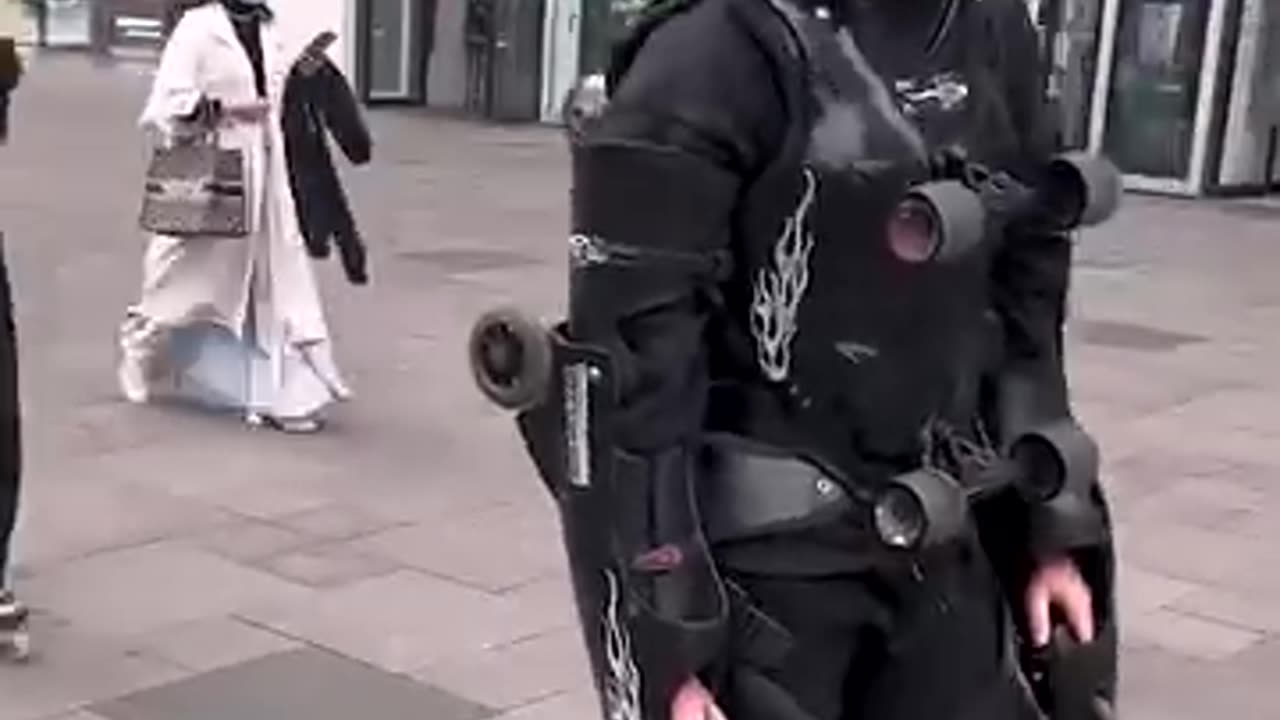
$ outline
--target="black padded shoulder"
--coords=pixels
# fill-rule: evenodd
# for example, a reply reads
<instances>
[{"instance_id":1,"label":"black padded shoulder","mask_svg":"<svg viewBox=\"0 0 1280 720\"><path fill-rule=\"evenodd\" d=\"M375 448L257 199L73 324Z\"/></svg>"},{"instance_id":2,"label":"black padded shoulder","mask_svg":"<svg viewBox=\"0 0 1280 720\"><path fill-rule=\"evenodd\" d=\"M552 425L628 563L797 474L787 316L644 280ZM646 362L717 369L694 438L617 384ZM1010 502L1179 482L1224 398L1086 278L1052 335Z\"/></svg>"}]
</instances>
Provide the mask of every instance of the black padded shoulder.
<instances>
[{"instance_id":1,"label":"black padded shoulder","mask_svg":"<svg viewBox=\"0 0 1280 720\"><path fill-rule=\"evenodd\" d=\"M636 19L630 37L617 48L609 82L609 106L601 124L605 134L672 144L744 173L754 173L777 154L783 135L796 120L791 104L797 94L798 60L786 46L787 33L785 24L767 0L667 0Z\"/></svg>"},{"instance_id":2,"label":"black padded shoulder","mask_svg":"<svg viewBox=\"0 0 1280 720\"><path fill-rule=\"evenodd\" d=\"M781 17L772 6L771 0L651 0L628 23L629 29L625 36L613 47L609 65L606 71L607 87L611 94L631 68L640 52L652 35L670 21L704 5L719 5L707 10L721 20L721 30L744 31L779 63L784 61L783 56L793 56L792 40ZM714 38L707 38L714 45Z\"/></svg>"},{"instance_id":3,"label":"black padded shoulder","mask_svg":"<svg viewBox=\"0 0 1280 720\"><path fill-rule=\"evenodd\" d=\"M651 0L629 23L629 31L612 49L609 65L606 71L606 83L609 93L613 92L617 85L633 64L640 50L653 32L672 18L687 11L702 0Z\"/></svg>"}]
</instances>

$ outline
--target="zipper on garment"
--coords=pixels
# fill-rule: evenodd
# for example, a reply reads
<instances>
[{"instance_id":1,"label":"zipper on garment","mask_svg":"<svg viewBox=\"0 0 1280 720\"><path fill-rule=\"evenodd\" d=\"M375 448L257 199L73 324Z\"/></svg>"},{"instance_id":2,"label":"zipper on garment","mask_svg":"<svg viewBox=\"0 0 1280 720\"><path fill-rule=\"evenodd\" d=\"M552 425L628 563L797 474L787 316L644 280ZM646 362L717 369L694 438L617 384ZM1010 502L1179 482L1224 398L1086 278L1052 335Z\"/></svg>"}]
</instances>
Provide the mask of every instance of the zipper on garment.
<instances>
[{"instance_id":1,"label":"zipper on garment","mask_svg":"<svg viewBox=\"0 0 1280 720\"><path fill-rule=\"evenodd\" d=\"M571 268L582 269L609 264L620 265L634 265L648 263L679 266L698 272L714 272L721 263L720 253L712 251L704 253L642 247L582 234L574 234L569 241L569 253Z\"/></svg>"}]
</instances>

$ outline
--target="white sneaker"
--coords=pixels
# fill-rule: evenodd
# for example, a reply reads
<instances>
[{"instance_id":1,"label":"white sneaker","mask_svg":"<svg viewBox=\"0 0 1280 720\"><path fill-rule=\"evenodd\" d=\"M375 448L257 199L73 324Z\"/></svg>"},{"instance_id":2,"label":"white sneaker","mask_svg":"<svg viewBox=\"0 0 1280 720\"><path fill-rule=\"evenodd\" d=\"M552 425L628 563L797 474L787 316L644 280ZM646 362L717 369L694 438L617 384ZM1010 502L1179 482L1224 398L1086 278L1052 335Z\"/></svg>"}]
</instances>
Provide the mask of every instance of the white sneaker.
<instances>
[{"instance_id":1,"label":"white sneaker","mask_svg":"<svg viewBox=\"0 0 1280 720\"><path fill-rule=\"evenodd\" d=\"M30 636L27 625L28 619L28 610L16 600L10 591L0 589L0 660L22 662L28 660L31 654Z\"/></svg>"},{"instance_id":2,"label":"white sneaker","mask_svg":"<svg viewBox=\"0 0 1280 720\"><path fill-rule=\"evenodd\" d=\"M255 412L249 412L244 415L244 421L251 427L263 427L271 429L287 434L306 435L320 432L324 427L322 419L312 416L307 416L288 418L282 418Z\"/></svg>"},{"instance_id":3,"label":"white sneaker","mask_svg":"<svg viewBox=\"0 0 1280 720\"><path fill-rule=\"evenodd\" d=\"M117 373L117 378L121 393L128 402L135 404L146 404L150 398L150 389L145 369L140 361L127 357L120 362Z\"/></svg>"},{"instance_id":4,"label":"white sneaker","mask_svg":"<svg viewBox=\"0 0 1280 720\"><path fill-rule=\"evenodd\" d=\"M323 424L320 419L313 417L299 417L297 418L271 418L269 422L274 429L286 434L306 435L320 432L323 428Z\"/></svg>"}]
</instances>

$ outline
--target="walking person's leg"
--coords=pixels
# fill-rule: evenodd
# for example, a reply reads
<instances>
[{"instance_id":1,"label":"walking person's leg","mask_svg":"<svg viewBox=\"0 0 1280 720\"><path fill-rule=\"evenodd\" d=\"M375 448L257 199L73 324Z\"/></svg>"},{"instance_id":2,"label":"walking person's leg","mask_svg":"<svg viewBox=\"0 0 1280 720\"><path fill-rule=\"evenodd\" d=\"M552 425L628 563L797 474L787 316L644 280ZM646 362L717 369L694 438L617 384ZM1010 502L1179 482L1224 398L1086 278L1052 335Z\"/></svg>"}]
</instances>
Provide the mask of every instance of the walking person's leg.
<instances>
[{"instance_id":1,"label":"walking person's leg","mask_svg":"<svg viewBox=\"0 0 1280 720\"><path fill-rule=\"evenodd\" d=\"M26 610L16 600L9 588L12 534L16 524L22 471L22 456L17 341L7 267L4 258L3 238L0 234L0 656L11 655L25 656L27 650L24 632Z\"/></svg>"},{"instance_id":2,"label":"walking person's leg","mask_svg":"<svg viewBox=\"0 0 1280 720\"><path fill-rule=\"evenodd\" d=\"M7 268L3 255L3 239L0 235L0 587L6 586L11 535L16 521L21 469L20 401L18 395L18 366L16 336Z\"/></svg>"}]
</instances>

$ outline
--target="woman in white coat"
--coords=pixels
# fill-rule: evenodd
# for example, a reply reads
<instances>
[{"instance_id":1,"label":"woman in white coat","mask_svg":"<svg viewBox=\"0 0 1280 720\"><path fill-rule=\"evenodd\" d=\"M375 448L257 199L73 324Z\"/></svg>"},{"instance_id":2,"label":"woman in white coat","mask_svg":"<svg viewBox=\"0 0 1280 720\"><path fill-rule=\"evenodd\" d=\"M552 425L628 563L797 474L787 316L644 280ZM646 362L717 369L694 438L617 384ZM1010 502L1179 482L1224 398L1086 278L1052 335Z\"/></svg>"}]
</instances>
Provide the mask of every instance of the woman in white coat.
<instances>
[{"instance_id":1,"label":"woman in white coat","mask_svg":"<svg viewBox=\"0 0 1280 720\"><path fill-rule=\"evenodd\" d=\"M184 12L166 46L140 123L163 140L194 129L196 118L212 119L217 124L219 144L244 151L251 228L247 238L200 238L151 237L145 254L142 299L129 309L121 334L123 356L118 377L126 399L142 404L163 391L241 412L247 421L293 432L319 430L323 408L350 395L333 362L328 334L312 268L298 224L288 178L280 118L284 81L294 58L285 56L266 0L210 0Z\"/></svg>"}]
</instances>

